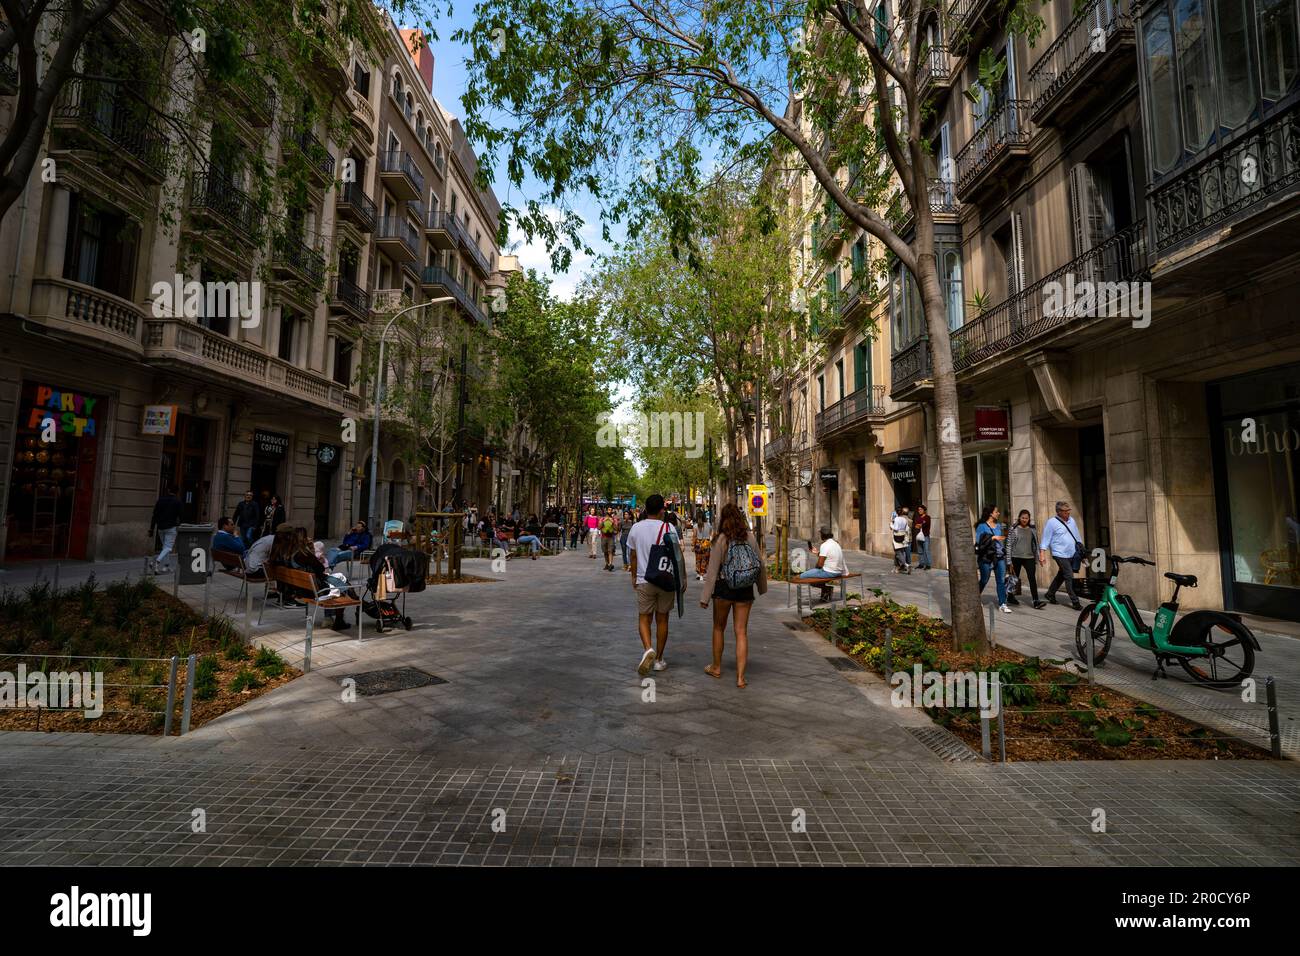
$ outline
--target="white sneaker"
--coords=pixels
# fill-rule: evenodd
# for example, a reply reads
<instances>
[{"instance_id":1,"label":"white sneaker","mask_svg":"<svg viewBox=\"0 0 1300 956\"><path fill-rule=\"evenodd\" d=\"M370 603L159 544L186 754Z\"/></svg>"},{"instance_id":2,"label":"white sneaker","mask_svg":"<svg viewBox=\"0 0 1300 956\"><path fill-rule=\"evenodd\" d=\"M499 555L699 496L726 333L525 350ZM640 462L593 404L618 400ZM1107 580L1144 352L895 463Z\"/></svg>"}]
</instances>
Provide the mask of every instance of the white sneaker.
<instances>
[{"instance_id":1,"label":"white sneaker","mask_svg":"<svg viewBox=\"0 0 1300 956\"><path fill-rule=\"evenodd\" d=\"M999 608L1002 612L1010 614L1013 613L1011 608L1007 604L1002 604Z\"/></svg>"},{"instance_id":2,"label":"white sneaker","mask_svg":"<svg viewBox=\"0 0 1300 956\"><path fill-rule=\"evenodd\" d=\"M668 665L663 659L659 659L654 662L653 669L655 671L661 671L666 670Z\"/></svg>"},{"instance_id":3,"label":"white sneaker","mask_svg":"<svg viewBox=\"0 0 1300 956\"><path fill-rule=\"evenodd\" d=\"M655 661L655 651L652 649L646 649L637 668L638 674L643 677L648 675Z\"/></svg>"}]
</instances>

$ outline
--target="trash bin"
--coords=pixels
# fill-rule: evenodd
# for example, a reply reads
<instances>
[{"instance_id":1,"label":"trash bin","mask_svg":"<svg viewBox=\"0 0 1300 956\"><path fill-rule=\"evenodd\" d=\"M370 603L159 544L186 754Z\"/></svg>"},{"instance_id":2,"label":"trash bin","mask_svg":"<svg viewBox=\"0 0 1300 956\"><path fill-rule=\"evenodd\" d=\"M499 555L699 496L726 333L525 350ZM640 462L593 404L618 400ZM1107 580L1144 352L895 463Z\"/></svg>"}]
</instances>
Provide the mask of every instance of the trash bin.
<instances>
[{"instance_id":1,"label":"trash bin","mask_svg":"<svg viewBox=\"0 0 1300 956\"><path fill-rule=\"evenodd\" d=\"M177 536L175 548L178 565L179 583L185 585L204 584L208 579L212 564L211 543L215 530L215 525L211 523L202 524L180 524L177 529Z\"/></svg>"}]
</instances>

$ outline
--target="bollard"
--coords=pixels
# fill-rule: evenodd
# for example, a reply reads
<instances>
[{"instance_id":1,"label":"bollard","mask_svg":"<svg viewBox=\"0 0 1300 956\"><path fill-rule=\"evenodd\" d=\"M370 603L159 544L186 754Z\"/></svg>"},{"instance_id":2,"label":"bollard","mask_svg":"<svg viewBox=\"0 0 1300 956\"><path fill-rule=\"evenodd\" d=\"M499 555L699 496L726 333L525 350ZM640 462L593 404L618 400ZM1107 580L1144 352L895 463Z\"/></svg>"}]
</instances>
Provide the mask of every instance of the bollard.
<instances>
[{"instance_id":1,"label":"bollard","mask_svg":"<svg viewBox=\"0 0 1300 956\"><path fill-rule=\"evenodd\" d=\"M174 654L170 659L170 672L168 686L166 709L164 724L164 736L170 736L175 702L175 695L178 665L178 658Z\"/></svg>"},{"instance_id":2,"label":"bollard","mask_svg":"<svg viewBox=\"0 0 1300 956\"><path fill-rule=\"evenodd\" d=\"M245 644L251 644L252 636L251 609L252 603L251 584L245 577Z\"/></svg>"},{"instance_id":3,"label":"bollard","mask_svg":"<svg viewBox=\"0 0 1300 956\"><path fill-rule=\"evenodd\" d=\"M891 629L885 628L884 659L884 674L886 682L890 682L892 675L892 633Z\"/></svg>"},{"instance_id":4,"label":"bollard","mask_svg":"<svg viewBox=\"0 0 1300 956\"><path fill-rule=\"evenodd\" d=\"M981 748L982 756L987 760L991 760L990 718L985 714L981 714Z\"/></svg>"},{"instance_id":5,"label":"bollard","mask_svg":"<svg viewBox=\"0 0 1300 956\"><path fill-rule=\"evenodd\" d=\"M802 589L801 585L795 584L795 590L798 614L801 621L803 616Z\"/></svg>"},{"instance_id":6,"label":"bollard","mask_svg":"<svg viewBox=\"0 0 1300 956\"><path fill-rule=\"evenodd\" d=\"M1006 746L1004 716L1000 680L996 671L994 677L994 695L997 705L997 715L1000 761L1006 763Z\"/></svg>"},{"instance_id":7,"label":"bollard","mask_svg":"<svg viewBox=\"0 0 1300 956\"><path fill-rule=\"evenodd\" d=\"M1274 677L1270 676L1266 680L1266 695L1269 726L1270 748L1273 758L1278 759L1282 758L1276 687Z\"/></svg>"},{"instance_id":8,"label":"bollard","mask_svg":"<svg viewBox=\"0 0 1300 956\"><path fill-rule=\"evenodd\" d=\"M176 567L174 576L173 597L178 597L180 574L180 560L179 556L174 554L173 556L176 560Z\"/></svg>"},{"instance_id":9,"label":"bollard","mask_svg":"<svg viewBox=\"0 0 1300 956\"><path fill-rule=\"evenodd\" d=\"M314 614L307 618L306 629L303 672L308 673L311 669L311 659L314 618Z\"/></svg>"},{"instance_id":10,"label":"bollard","mask_svg":"<svg viewBox=\"0 0 1300 956\"><path fill-rule=\"evenodd\" d=\"M993 605L989 605L989 635L990 647L997 647L994 636L995 632L996 610Z\"/></svg>"},{"instance_id":11,"label":"bollard","mask_svg":"<svg viewBox=\"0 0 1300 956\"><path fill-rule=\"evenodd\" d=\"M190 654L187 661L187 675L183 701L183 707L181 733L182 737L189 732L191 720L196 663L196 655Z\"/></svg>"},{"instance_id":12,"label":"bollard","mask_svg":"<svg viewBox=\"0 0 1300 956\"><path fill-rule=\"evenodd\" d=\"M1085 653L1089 685L1095 683L1094 674L1094 661L1095 655L1094 640L1095 634L1094 625L1096 618L1094 617L1090 622L1087 630L1088 636Z\"/></svg>"}]
</instances>

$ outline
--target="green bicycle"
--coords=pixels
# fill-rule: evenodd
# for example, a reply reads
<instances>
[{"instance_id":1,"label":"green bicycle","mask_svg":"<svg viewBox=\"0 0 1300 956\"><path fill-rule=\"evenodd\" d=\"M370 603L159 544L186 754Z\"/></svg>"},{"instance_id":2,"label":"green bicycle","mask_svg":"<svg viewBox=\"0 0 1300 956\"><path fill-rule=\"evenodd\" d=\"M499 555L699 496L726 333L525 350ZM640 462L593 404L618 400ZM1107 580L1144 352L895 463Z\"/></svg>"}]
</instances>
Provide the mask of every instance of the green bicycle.
<instances>
[{"instance_id":1,"label":"green bicycle","mask_svg":"<svg viewBox=\"0 0 1300 956\"><path fill-rule=\"evenodd\" d=\"M1161 605L1155 616L1154 627L1145 623L1130 596L1116 589L1120 563L1154 566L1154 562L1141 558L1110 555L1111 573L1101 599L1084 608L1076 622L1075 649L1080 660L1086 662L1089 638L1092 643L1093 664L1101 664L1109 651L1114 631L1113 619L1117 618L1134 644L1154 653L1157 667L1151 678L1166 677L1165 664L1175 661L1196 681L1210 686L1223 687L1238 684L1252 673L1256 650L1261 650L1258 641L1238 615L1216 610L1198 610L1186 615L1175 624L1180 588L1197 586L1197 576L1166 572L1164 576L1175 584L1173 599Z\"/></svg>"}]
</instances>

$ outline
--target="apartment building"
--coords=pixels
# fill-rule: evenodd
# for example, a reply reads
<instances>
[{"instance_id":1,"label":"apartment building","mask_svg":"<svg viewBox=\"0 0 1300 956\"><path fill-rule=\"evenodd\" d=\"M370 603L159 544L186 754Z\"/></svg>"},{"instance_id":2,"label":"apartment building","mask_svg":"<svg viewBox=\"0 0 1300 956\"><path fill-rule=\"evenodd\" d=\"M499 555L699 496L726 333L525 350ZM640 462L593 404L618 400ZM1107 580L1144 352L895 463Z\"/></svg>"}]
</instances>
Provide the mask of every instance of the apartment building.
<instances>
[{"instance_id":1,"label":"apartment building","mask_svg":"<svg viewBox=\"0 0 1300 956\"><path fill-rule=\"evenodd\" d=\"M936 181L931 200L962 412L960 425L970 509L995 503L1012 516L1027 508L1041 527L1059 498L1072 502L1088 548L1148 557L1155 568L1125 568L1125 587L1147 608L1168 597L1167 571L1197 574L1200 587L1183 595L1187 607L1212 606L1300 619L1297 547L1300 531L1300 317L1296 306L1300 41L1297 5L1289 2L1188 0L1053 2L1042 7L1045 29L1035 42L1009 31L998 2L956 0L923 28L929 53L920 68ZM873 460L886 469L893 450L905 464L875 476L886 483L876 498L871 476L849 483L878 529L891 505L939 501L930 345L910 276L891 269L886 306L888 400L916 408L916 427L899 426L896 446ZM836 421L870 405L866 395L835 409L863 384L844 344L829 341L813 392ZM818 435L818 456L840 470L838 486L815 486L843 537L854 512L845 513L840 433ZM1000 85L984 90L976 81L983 50L1005 65ZM874 428L847 439L852 460L872 461ZM946 564L941 528L935 527L936 559Z\"/></svg>"},{"instance_id":2,"label":"apartment building","mask_svg":"<svg viewBox=\"0 0 1300 956\"><path fill-rule=\"evenodd\" d=\"M432 62L421 68L392 23L371 7L373 35L391 42L362 52L336 36L313 53L310 70L283 90L252 75L218 85L147 9L126 4L87 43L78 67L90 78L71 80L56 106L47 135L48 164L38 164L24 193L0 226L0 253L6 264L0 289L0 493L7 504L0 542L2 560L127 557L146 553L151 508L163 486L178 487L187 521L214 521L252 489L261 501L279 495L290 519L321 537L336 537L368 510L368 403L358 385L365 330L397 304L388 289L409 300L446 295L465 320L487 324L482 291L495 263L495 199L473 188L473 154L430 92ZM415 469L381 456L383 514L405 517L431 492ZM439 215L453 193L461 205L456 223ZM0 95L0 123L9 123L13 91ZM392 94L397 75L412 98Z\"/></svg>"}]
</instances>

